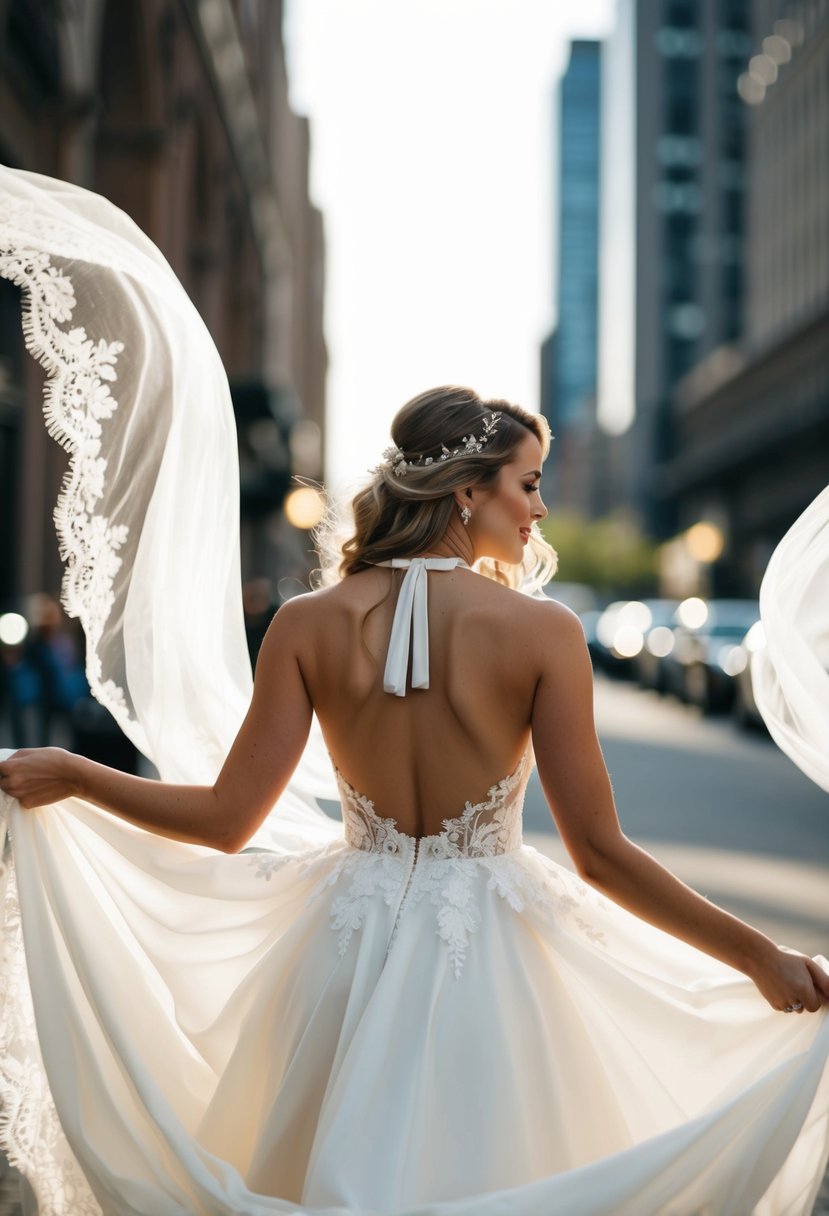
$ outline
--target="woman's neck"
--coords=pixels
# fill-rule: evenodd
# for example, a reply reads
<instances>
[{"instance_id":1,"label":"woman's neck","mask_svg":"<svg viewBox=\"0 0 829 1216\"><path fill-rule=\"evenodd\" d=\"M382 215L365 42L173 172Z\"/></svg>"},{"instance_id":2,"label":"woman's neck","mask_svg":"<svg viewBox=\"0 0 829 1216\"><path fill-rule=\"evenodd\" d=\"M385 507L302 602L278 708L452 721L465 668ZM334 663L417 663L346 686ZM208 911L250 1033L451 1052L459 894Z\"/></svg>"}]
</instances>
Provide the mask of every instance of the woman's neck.
<instances>
[{"instance_id":1,"label":"woman's neck","mask_svg":"<svg viewBox=\"0 0 829 1216\"><path fill-rule=\"evenodd\" d=\"M461 558L471 567L476 560L476 556L471 538L464 527L453 519L447 527L443 535L428 551L415 555L425 557L457 557Z\"/></svg>"}]
</instances>

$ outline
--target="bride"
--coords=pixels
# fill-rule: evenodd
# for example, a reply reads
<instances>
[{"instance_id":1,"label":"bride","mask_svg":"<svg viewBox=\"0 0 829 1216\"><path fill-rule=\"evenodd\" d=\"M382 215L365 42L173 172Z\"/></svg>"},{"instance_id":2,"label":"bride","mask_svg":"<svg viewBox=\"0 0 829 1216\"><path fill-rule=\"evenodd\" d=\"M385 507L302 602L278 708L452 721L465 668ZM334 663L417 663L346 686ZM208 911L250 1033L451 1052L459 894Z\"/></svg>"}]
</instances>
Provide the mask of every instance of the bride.
<instances>
[{"instance_id":1,"label":"bride","mask_svg":"<svg viewBox=\"0 0 829 1216\"><path fill-rule=\"evenodd\" d=\"M593 721L591 668L579 619L557 602L523 593L550 577L556 558L535 525L547 514L538 489L550 435L542 418L506 401L483 401L471 389L448 385L416 396L393 418L392 444L353 503L353 528L340 543L332 526L320 535L327 586L283 605L266 634L247 711L240 711L238 576L225 381L194 402L192 390L216 374L215 352L157 251L106 203L64 184L5 171L0 268L26 291L28 344L51 373L50 422L74 456L57 521L70 562L64 596L86 625L94 690L159 767L162 781L132 777L55 748L0 753L0 779L15 857L6 877L0 1139L27 1179L31 1209L45 1213L269 1213L307 1212L579 1214L805 1213L811 1209L829 1152L829 964L779 945L692 891L622 833ZM533 764L577 875L521 844L521 806ZM66 329L74 310L99 293L116 305L86 315L134 341ZM342 800L343 827L320 813L313 795L326 792L326 766ZM63 313L49 305L65 280Z\"/></svg>"}]
</instances>

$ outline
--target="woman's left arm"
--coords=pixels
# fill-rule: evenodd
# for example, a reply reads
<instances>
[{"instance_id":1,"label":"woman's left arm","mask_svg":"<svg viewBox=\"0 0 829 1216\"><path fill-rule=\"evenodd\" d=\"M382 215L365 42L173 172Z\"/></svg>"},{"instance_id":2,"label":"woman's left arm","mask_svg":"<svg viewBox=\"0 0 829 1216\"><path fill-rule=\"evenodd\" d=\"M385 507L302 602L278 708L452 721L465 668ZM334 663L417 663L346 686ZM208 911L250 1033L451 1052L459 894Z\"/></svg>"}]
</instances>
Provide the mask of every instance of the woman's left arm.
<instances>
[{"instance_id":1,"label":"woman's left arm","mask_svg":"<svg viewBox=\"0 0 829 1216\"><path fill-rule=\"evenodd\" d=\"M259 653L251 705L213 787L164 783L127 774L57 748L28 749L17 752L0 764L0 788L28 810L76 796L156 834L229 852L238 852L255 832L287 785L307 741L313 710L300 669L297 644L301 636L304 616L298 598L284 604L272 621Z\"/></svg>"}]
</instances>

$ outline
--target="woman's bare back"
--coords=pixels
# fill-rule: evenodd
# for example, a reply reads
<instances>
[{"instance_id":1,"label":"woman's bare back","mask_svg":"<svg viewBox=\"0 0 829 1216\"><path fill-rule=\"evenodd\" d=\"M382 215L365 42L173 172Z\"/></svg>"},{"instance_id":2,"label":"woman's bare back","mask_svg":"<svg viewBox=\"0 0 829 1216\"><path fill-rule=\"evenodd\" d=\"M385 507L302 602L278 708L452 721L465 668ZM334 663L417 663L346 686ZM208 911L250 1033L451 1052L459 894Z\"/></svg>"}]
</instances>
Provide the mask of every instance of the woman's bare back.
<instances>
[{"instance_id":1,"label":"woman's bare back","mask_svg":"<svg viewBox=\"0 0 829 1216\"><path fill-rule=\"evenodd\" d=\"M397 598L405 571L377 568L354 574L336 586L304 598L306 628L299 656L301 671L333 761L349 784L372 798L378 814L396 820L399 830L416 837L440 832L443 820L461 813L466 801L482 799L490 786L514 771L528 745L534 693L539 674L539 631L550 619L543 605L462 567L428 573L429 689L408 689L402 698L383 690L383 673Z\"/></svg>"}]
</instances>

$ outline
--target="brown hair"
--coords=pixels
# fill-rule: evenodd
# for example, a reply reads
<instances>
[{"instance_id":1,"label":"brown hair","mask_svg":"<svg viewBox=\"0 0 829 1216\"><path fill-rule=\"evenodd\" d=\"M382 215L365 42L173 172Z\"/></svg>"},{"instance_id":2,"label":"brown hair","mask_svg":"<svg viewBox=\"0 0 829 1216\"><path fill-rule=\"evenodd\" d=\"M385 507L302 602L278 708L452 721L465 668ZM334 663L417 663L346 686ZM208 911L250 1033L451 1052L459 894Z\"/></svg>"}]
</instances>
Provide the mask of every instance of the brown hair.
<instances>
[{"instance_id":1,"label":"brown hair","mask_svg":"<svg viewBox=\"0 0 829 1216\"><path fill-rule=\"evenodd\" d=\"M494 481L528 431L536 436L546 457L551 439L546 419L504 399L483 400L470 388L451 385L431 389L412 398L396 413L391 426L392 439L407 461L423 461L398 477L388 459L373 470L371 480L352 500L353 530L345 540L338 539L338 522L331 510L315 536L323 564L323 583L337 580L391 557L417 556L431 549L443 537L454 509L454 490L471 485L487 486ZM512 587L529 579L538 587L553 575L557 561L555 552L534 526L521 568L483 558L477 565L478 571ZM440 459L443 449L463 447L466 436L482 437L485 422L493 411L501 414L496 428L481 450Z\"/></svg>"}]
</instances>

